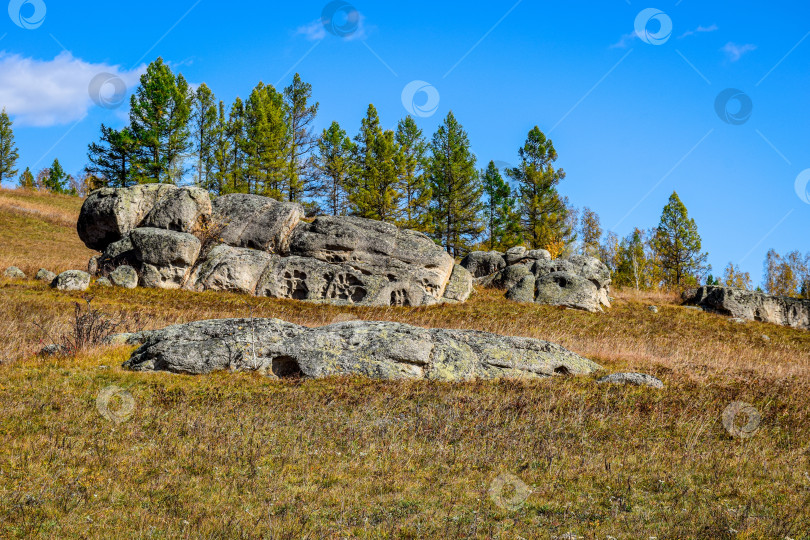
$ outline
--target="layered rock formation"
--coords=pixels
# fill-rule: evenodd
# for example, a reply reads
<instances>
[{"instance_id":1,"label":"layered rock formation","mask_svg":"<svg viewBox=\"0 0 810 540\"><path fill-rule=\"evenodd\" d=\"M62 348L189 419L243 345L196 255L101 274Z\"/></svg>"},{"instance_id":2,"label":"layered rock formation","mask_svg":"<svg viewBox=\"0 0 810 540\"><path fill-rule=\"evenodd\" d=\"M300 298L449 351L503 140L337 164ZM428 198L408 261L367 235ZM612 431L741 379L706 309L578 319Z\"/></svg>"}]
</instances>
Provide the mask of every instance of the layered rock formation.
<instances>
[{"instance_id":1,"label":"layered rock formation","mask_svg":"<svg viewBox=\"0 0 810 540\"><path fill-rule=\"evenodd\" d=\"M810 329L810 300L805 300L786 297L774 296L758 292L726 287L714 286L703 286L685 295L687 303L699 306L706 310L730 316L734 318L752 321L759 321L797 328Z\"/></svg>"},{"instance_id":2,"label":"layered rock formation","mask_svg":"<svg viewBox=\"0 0 810 540\"><path fill-rule=\"evenodd\" d=\"M138 371L163 371L192 374L205 374L220 370L255 371L279 377L318 377L353 374L379 379L420 379L455 381L504 377L527 378L587 374L602 368L593 362L552 343L535 339L503 336L469 330L424 329L399 323L354 321L342 322L319 328L307 328L276 319L226 319L195 322L167 327L161 330L121 336L118 341L142 344L124 364L125 368Z\"/></svg>"},{"instance_id":3,"label":"layered rock formation","mask_svg":"<svg viewBox=\"0 0 810 540\"><path fill-rule=\"evenodd\" d=\"M319 217L310 222L302 221L304 209L296 203L282 203L266 197L242 194L222 195L211 202L206 192L197 188L154 184L93 191L84 203L77 226L78 234L88 247L102 251L89 265L90 270L105 277L122 265L135 268L141 286L174 289L237 291L253 295L343 304L420 306L444 302L464 302L472 290L472 278L466 270L454 264L454 259L425 235L384 223L355 217Z\"/></svg>"},{"instance_id":4,"label":"layered rock formation","mask_svg":"<svg viewBox=\"0 0 810 540\"><path fill-rule=\"evenodd\" d=\"M550 305L562 306L594 312L602 311L603 306L610 307L609 294L611 279L609 269L597 259L583 255L573 255L565 259L552 260L548 250L527 250L523 247L515 247L502 254L498 252L472 252L460 263L473 274L479 284L505 290L507 298L521 302L533 302Z\"/></svg>"}]
</instances>

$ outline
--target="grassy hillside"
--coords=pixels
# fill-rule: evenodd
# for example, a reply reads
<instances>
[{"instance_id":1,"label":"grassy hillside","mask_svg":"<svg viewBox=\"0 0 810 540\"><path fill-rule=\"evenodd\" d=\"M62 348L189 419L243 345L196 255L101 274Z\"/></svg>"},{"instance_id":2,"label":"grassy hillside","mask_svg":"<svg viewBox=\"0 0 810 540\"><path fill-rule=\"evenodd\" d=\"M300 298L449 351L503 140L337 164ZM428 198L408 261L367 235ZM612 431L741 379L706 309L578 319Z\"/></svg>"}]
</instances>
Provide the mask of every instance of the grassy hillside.
<instances>
[{"instance_id":1,"label":"grassy hillside","mask_svg":"<svg viewBox=\"0 0 810 540\"><path fill-rule=\"evenodd\" d=\"M618 291L616 306L604 315L508 302L495 292L480 290L464 305L421 308L339 308L221 293L91 288L92 305L119 321L125 331L205 318L249 315L275 317L316 327L340 317L400 321L418 325L469 328L553 340L600 363L609 371L639 370L662 378L666 390L595 385L595 377L449 384L371 381L347 378L282 383L248 374L219 374L203 377L129 373L119 368L133 348L96 348L69 359L39 359L35 351L69 332L73 306L83 295L58 293L35 281L0 281L0 360L0 537L114 537L421 538L450 537L511 538L581 537L588 538L810 538L810 333L758 323L743 324L679 306L674 295L640 295ZM56 271L84 267L92 254L75 236L79 199L3 190L0 199L0 269L14 263L30 274L42 265ZM751 438L734 438L723 425L720 414L735 400L753 404L762 420ZM132 414L120 423L108 421L97 408L98 393L113 384L132 395ZM652 303L662 307L657 315L646 309Z\"/></svg>"}]
</instances>

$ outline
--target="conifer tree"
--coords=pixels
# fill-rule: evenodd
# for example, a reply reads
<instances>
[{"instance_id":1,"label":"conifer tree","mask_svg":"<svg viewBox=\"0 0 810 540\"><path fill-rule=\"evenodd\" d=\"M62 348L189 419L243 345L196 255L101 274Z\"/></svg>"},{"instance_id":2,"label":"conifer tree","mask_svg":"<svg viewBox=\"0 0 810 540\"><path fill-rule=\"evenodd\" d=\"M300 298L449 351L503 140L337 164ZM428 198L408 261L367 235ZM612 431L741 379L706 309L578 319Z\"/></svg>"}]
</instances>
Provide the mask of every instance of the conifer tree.
<instances>
[{"instance_id":1,"label":"conifer tree","mask_svg":"<svg viewBox=\"0 0 810 540\"><path fill-rule=\"evenodd\" d=\"M25 171L21 174L18 180L18 184L21 189L27 190L31 190L35 188L35 179L32 173L28 167L26 167Z\"/></svg>"},{"instance_id":2,"label":"conifer tree","mask_svg":"<svg viewBox=\"0 0 810 540\"><path fill-rule=\"evenodd\" d=\"M325 199L328 212L332 215L346 215L348 203L347 182L351 171L354 146L351 140L337 122L332 122L329 128L324 130L318 142L317 168L320 181L318 187L318 193Z\"/></svg>"},{"instance_id":3,"label":"conifer tree","mask_svg":"<svg viewBox=\"0 0 810 540\"><path fill-rule=\"evenodd\" d=\"M229 178L230 186L227 192L236 193L249 193L249 186L246 180L246 145L245 108L244 102L238 97L237 97L231 107L226 128L226 132L229 148L230 146L230 171Z\"/></svg>"},{"instance_id":4,"label":"conifer tree","mask_svg":"<svg viewBox=\"0 0 810 540\"><path fill-rule=\"evenodd\" d=\"M392 223L396 223L401 219L400 202L402 195L400 191L395 160L397 153L394 131L387 130L375 136L366 156L363 181L354 187L349 194L349 198L355 213L361 217Z\"/></svg>"},{"instance_id":5,"label":"conifer tree","mask_svg":"<svg viewBox=\"0 0 810 540\"><path fill-rule=\"evenodd\" d=\"M232 170L230 161L231 155L231 141L228 136L228 121L225 114L225 107L224 102L220 101L218 107L217 119L213 129L211 154L212 160L212 167L210 179L208 187L209 191L217 195L227 193L232 190L230 181Z\"/></svg>"},{"instance_id":6,"label":"conifer tree","mask_svg":"<svg viewBox=\"0 0 810 540\"><path fill-rule=\"evenodd\" d=\"M427 145L422 132L418 127L414 119L410 115L398 123L395 138L397 147L396 164L399 183L403 201L402 218L399 225L404 228L427 232L431 231L429 207L432 195L425 172Z\"/></svg>"},{"instance_id":7,"label":"conifer tree","mask_svg":"<svg viewBox=\"0 0 810 540\"><path fill-rule=\"evenodd\" d=\"M138 151L135 169L137 178L140 183L156 182L174 182L178 173L178 166L189 152L190 146L189 124L191 95L188 84L182 75L175 76L162 59L159 58L148 66L146 73L140 77L140 84L131 98L130 120L132 133L138 142Z\"/></svg>"},{"instance_id":8,"label":"conifer tree","mask_svg":"<svg viewBox=\"0 0 810 540\"><path fill-rule=\"evenodd\" d=\"M53 193L66 193L66 182L68 177L61 165L58 159L55 159L49 170L48 176L44 180L44 187L49 191Z\"/></svg>"},{"instance_id":9,"label":"conifer tree","mask_svg":"<svg viewBox=\"0 0 810 540\"><path fill-rule=\"evenodd\" d=\"M490 161L487 169L481 172L483 193L486 199L484 210L484 219L486 224L487 246L490 250L512 247L520 242L520 228L519 219L515 207L515 201L512 195L510 186L503 178L494 161Z\"/></svg>"},{"instance_id":10,"label":"conifer tree","mask_svg":"<svg viewBox=\"0 0 810 540\"><path fill-rule=\"evenodd\" d=\"M485 229L479 217L482 209L480 180L475 166L476 160L470 149L468 136L451 111L434 135L430 145L431 156L428 167L429 180L433 196L431 207L433 217L435 238L451 255L458 256L467 251L473 240Z\"/></svg>"},{"instance_id":11,"label":"conifer tree","mask_svg":"<svg viewBox=\"0 0 810 540\"><path fill-rule=\"evenodd\" d=\"M355 136L354 141L351 172L348 183L350 193L368 189L368 180L375 166L373 158L373 151L376 138L382 135L378 113L374 105L369 104L366 116L361 122L360 132ZM352 213L363 216L365 209L356 207L355 202L350 200Z\"/></svg>"},{"instance_id":12,"label":"conifer tree","mask_svg":"<svg viewBox=\"0 0 810 540\"><path fill-rule=\"evenodd\" d=\"M0 113L0 184L4 180L9 179L16 175L18 171L15 167L19 156L17 146L16 148L12 126L13 124L4 107Z\"/></svg>"},{"instance_id":13,"label":"conifer tree","mask_svg":"<svg viewBox=\"0 0 810 540\"><path fill-rule=\"evenodd\" d=\"M191 131L193 139L195 157L196 161L195 168L195 182L199 186L210 190L212 181L211 175L214 167L214 145L215 131L217 127L218 113L214 94L204 82L198 88L193 97L191 117Z\"/></svg>"},{"instance_id":14,"label":"conifer tree","mask_svg":"<svg viewBox=\"0 0 810 540\"><path fill-rule=\"evenodd\" d=\"M556 187L565 176L563 169L555 169L553 165L558 156L551 140L547 138L536 125L529 133L524 146L519 149L520 165L508 171L508 175L519 184L519 196L521 211L521 220L525 240L534 248L545 248L553 243L559 243L573 238L570 224L567 220L569 210L564 199L558 193Z\"/></svg>"},{"instance_id":15,"label":"conifer tree","mask_svg":"<svg viewBox=\"0 0 810 540\"><path fill-rule=\"evenodd\" d=\"M312 124L316 118L320 103L308 104L312 94L311 84L302 81L300 75L296 73L291 84L284 91L284 99L286 114L286 123L289 130L287 154L287 175L286 197L289 202L301 202L303 197L312 191L313 173L312 175L313 161L312 152L318 143L318 138L312 134Z\"/></svg>"},{"instance_id":16,"label":"conifer tree","mask_svg":"<svg viewBox=\"0 0 810 540\"><path fill-rule=\"evenodd\" d=\"M289 134L284 111L283 96L271 86L267 86L260 82L253 91L245 104L244 117L246 138L244 143L246 162L246 176L249 193L259 194L282 200L287 170L286 154Z\"/></svg>"},{"instance_id":17,"label":"conifer tree","mask_svg":"<svg viewBox=\"0 0 810 540\"><path fill-rule=\"evenodd\" d=\"M582 245L582 253L594 257L598 257L600 242L602 234L602 230L598 214L586 206L582 211L582 215L580 219L580 233Z\"/></svg>"},{"instance_id":18,"label":"conifer tree","mask_svg":"<svg viewBox=\"0 0 810 540\"><path fill-rule=\"evenodd\" d=\"M100 143L90 143L88 150L88 159L90 163L86 168L87 172L92 173L104 179L107 186L112 187L126 187L136 182L132 169L133 160L136 155L138 145L131 130L127 127L119 131L109 128L102 124Z\"/></svg>"},{"instance_id":19,"label":"conifer tree","mask_svg":"<svg viewBox=\"0 0 810 540\"><path fill-rule=\"evenodd\" d=\"M709 254L701 252L701 239L694 219L689 218L686 207L681 201L676 192L673 192L663 210L660 222L656 230L652 243L660 259L660 263L666 284L681 286L686 278L699 282L703 274L711 268L705 264Z\"/></svg>"}]
</instances>

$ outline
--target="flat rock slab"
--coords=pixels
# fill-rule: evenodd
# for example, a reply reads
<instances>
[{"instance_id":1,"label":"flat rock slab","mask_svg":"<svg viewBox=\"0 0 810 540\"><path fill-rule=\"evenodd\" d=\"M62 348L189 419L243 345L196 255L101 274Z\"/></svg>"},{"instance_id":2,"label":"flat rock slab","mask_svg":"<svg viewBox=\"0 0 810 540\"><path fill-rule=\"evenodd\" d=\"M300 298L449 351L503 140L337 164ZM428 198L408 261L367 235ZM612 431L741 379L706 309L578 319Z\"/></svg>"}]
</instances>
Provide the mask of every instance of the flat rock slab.
<instances>
[{"instance_id":1,"label":"flat rock slab","mask_svg":"<svg viewBox=\"0 0 810 540\"><path fill-rule=\"evenodd\" d=\"M758 321L765 322L807 330L810 329L810 300L800 299L770 295L759 292L727 287L713 286L704 286L686 294L687 301L708 311L730 316L732 322Z\"/></svg>"},{"instance_id":2,"label":"flat rock slab","mask_svg":"<svg viewBox=\"0 0 810 540\"><path fill-rule=\"evenodd\" d=\"M606 383L615 384L629 384L639 386L647 386L660 389L664 388L664 385L662 381L650 375L638 373L616 373L600 378L597 383L602 384Z\"/></svg>"},{"instance_id":3,"label":"flat rock slab","mask_svg":"<svg viewBox=\"0 0 810 540\"><path fill-rule=\"evenodd\" d=\"M222 319L196 322L172 326L160 330L111 338L112 342L142 344L122 366L137 371L164 371L189 374L205 374L220 370L254 371L278 377L322 377L334 375L361 375L377 379L423 379L445 381L501 378L540 378L558 375L582 375L601 369L599 365L558 345L537 339L504 336L469 330L428 329L391 322L346 321L318 328L307 328L276 319Z\"/></svg>"}]
</instances>

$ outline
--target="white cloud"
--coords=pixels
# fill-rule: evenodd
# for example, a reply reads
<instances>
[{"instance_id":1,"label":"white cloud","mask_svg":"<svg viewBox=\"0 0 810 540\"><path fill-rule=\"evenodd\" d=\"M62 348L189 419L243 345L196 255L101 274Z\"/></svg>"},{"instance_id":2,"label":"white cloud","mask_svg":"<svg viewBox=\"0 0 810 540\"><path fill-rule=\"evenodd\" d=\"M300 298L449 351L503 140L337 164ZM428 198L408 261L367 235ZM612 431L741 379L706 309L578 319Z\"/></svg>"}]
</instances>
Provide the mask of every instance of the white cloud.
<instances>
[{"instance_id":1,"label":"white cloud","mask_svg":"<svg viewBox=\"0 0 810 540\"><path fill-rule=\"evenodd\" d=\"M119 80L123 82L127 96L137 84L140 74L145 71L145 65L130 71L119 66L103 63L93 64L72 56L70 52L62 52L52 60L40 60L0 51L0 108L4 107L19 125L48 126L70 123L84 118L92 106L98 106L90 96L90 84L97 75L104 73L110 74L114 81L101 87L102 98L122 89ZM125 99L121 107L126 108L127 103Z\"/></svg>"},{"instance_id":2,"label":"white cloud","mask_svg":"<svg viewBox=\"0 0 810 540\"><path fill-rule=\"evenodd\" d=\"M710 25L712 26L704 27L699 25L696 29L687 31L678 38L680 39L697 34L702 33L707 33L716 31L720 28L715 24Z\"/></svg>"},{"instance_id":3,"label":"white cloud","mask_svg":"<svg viewBox=\"0 0 810 540\"><path fill-rule=\"evenodd\" d=\"M631 32L631 33L623 35L618 42L611 45L610 48L626 48L638 37L635 32Z\"/></svg>"},{"instance_id":4,"label":"white cloud","mask_svg":"<svg viewBox=\"0 0 810 540\"><path fill-rule=\"evenodd\" d=\"M726 53L727 57L732 62L736 62L746 53L757 49L757 47L752 44L738 45L732 42L728 42L721 50Z\"/></svg>"},{"instance_id":5,"label":"white cloud","mask_svg":"<svg viewBox=\"0 0 810 540\"><path fill-rule=\"evenodd\" d=\"M356 10L349 12L349 17L345 20L335 21L336 28L335 29L336 35L348 41L367 39L369 27L366 24L366 17ZM328 31L322 19L318 19L296 29L295 35L303 35L308 41L318 41L324 39L327 35Z\"/></svg>"}]
</instances>

